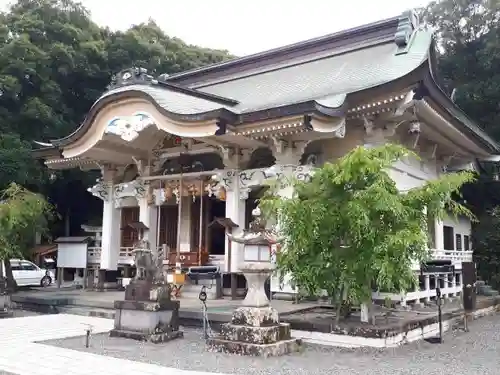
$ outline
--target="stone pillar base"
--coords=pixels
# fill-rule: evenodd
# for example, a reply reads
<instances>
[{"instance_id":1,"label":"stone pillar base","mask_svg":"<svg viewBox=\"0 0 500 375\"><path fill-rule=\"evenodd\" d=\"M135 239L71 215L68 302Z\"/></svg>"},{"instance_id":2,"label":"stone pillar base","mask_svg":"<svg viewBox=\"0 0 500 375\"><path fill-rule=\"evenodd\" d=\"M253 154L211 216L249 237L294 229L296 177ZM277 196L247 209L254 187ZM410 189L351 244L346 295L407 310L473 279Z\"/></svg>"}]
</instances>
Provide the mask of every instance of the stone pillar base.
<instances>
[{"instance_id":1,"label":"stone pillar base","mask_svg":"<svg viewBox=\"0 0 500 375\"><path fill-rule=\"evenodd\" d=\"M179 330L179 301L171 301L165 300L161 302L143 301L129 301L115 301L114 305L115 309L115 318L114 329L110 331L110 337L120 337L133 339L141 341L148 341L154 343L160 343L183 337L183 332Z\"/></svg>"},{"instance_id":2,"label":"stone pillar base","mask_svg":"<svg viewBox=\"0 0 500 375\"><path fill-rule=\"evenodd\" d=\"M208 347L214 351L235 354L267 357L274 356L278 356L298 351L301 345L301 340L295 339L291 337L290 325L287 323L279 323L279 314L273 307L239 307L233 314L231 322L221 325L221 333L219 337L211 338L207 340Z\"/></svg>"}]
</instances>

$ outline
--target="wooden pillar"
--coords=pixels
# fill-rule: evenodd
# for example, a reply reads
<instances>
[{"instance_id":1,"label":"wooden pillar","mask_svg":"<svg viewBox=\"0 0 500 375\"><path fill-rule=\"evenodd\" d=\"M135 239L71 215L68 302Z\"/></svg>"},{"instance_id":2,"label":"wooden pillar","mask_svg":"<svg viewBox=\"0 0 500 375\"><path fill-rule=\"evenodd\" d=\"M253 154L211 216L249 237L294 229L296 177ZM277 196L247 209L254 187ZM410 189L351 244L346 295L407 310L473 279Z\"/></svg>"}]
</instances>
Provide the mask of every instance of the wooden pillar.
<instances>
[{"instance_id":1,"label":"wooden pillar","mask_svg":"<svg viewBox=\"0 0 500 375\"><path fill-rule=\"evenodd\" d=\"M64 268L63 267L59 267L57 270L57 287L60 288L63 280L64 270Z\"/></svg>"},{"instance_id":2,"label":"wooden pillar","mask_svg":"<svg viewBox=\"0 0 500 375\"><path fill-rule=\"evenodd\" d=\"M210 254L212 250L211 247L211 240L212 232L210 229L210 215L212 208L212 200L207 196L206 195L205 214L205 236L204 240L205 246L205 250Z\"/></svg>"}]
</instances>

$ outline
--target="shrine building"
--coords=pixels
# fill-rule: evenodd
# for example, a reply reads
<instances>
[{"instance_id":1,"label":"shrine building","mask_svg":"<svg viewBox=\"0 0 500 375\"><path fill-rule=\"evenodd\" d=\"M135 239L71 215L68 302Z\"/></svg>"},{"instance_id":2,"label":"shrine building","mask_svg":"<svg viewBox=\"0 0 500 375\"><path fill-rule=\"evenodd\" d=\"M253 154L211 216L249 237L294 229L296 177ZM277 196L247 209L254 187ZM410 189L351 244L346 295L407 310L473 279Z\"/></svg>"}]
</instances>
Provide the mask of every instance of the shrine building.
<instances>
[{"instance_id":1,"label":"shrine building","mask_svg":"<svg viewBox=\"0 0 500 375\"><path fill-rule=\"evenodd\" d=\"M239 244L227 241L225 230L240 231L247 227L271 167L275 166L277 177L290 176L305 178L315 166L334 161L356 147L379 145L389 142L402 144L420 154L421 160L407 158L396 163L389 172L403 192L452 171L474 168L476 160L489 160L500 152L500 147L457 107L440 87L436 69L437 51L432 32L421 25L413 11L400 16L279 48L172 75L153 76L141 68L126 69L115 76L108 88L89 110L86 119L71 135L45 143L39 142L34 154L53 170L76 168L101 171L101 179L88 191L103 201L102 229L98 246L88 248L87 266L102 280L112 280L121 268L131 264L131 251L138 234L126 224L141 222L148 228L144 235L152 249L167 248L166 263L180 261L183 268L196 265L216 264L224 275L224 288L229 289L227 275L238 273L242 252ZM432 274L422 274L419 288L403 296L390 296L397 300L428 300L435 296L435 288L440 282L443 295L458 295L461 290L461 263L472 260L471 225L467 218L435 221L430 234L432 241L431 258L451 260L456 270L446 276L447 283ZM273 280L271 288L275 295L296 293L287 278L282 286ZM229 228L210 224L217 218L229 218L236 226ZM416 264L415 271L420 273L420 265Z\"/></svg>"}]
</instances>

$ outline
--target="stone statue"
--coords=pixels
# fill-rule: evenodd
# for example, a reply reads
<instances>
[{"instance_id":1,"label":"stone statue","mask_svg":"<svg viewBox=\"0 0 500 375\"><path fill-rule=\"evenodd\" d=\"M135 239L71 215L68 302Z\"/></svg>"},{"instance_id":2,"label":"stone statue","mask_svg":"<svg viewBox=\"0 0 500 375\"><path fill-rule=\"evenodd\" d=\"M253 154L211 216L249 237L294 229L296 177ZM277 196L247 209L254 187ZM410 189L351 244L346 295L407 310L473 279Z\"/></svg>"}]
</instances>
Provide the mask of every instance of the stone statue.
<instances>
[{"instance_id":1,"label":"stone statue","mask_svg":"<svg viewBox=\"0 0 500 375\"><path fill-rule=\"evenodd\" d=\"M262 233L268 231L266 227L266 220L262 217L260 208L256 207L253 211L252 209L252 215L254 219L249 223L249 232L258 233Z\"/></svg>"},{"instance_id":2,"label":"stone statue","mask_svg":"<svg viewBox=\"0 0 500 375\"><path fill-rule=\"evenodd\" d=\"M135 280L152 280L155 269L154 264L153 255L149 247L149 242L143 239L139 239L133 246L134 262L136 269L136 273Z\"/></svg>"},{"instance_id":3,"label":"stone statue","mask_svg":"<svg viewBox=\"0 0 500 375\"><path fill-rule=\"evenodd\" d=\"M156 258L150 249L147 241L139 240L134 247L134 263L137 269L136 276L126 288L124 301L115 301L115 309L120 310L115 321L115 327L109 334L114 337L126 337L143 341L145 340L157 343L171 340L175 338L182 337L182 333L179 329L179 301L171 301L171 288L163 274L163 250L158 251Z\"/></svg>"}]
</instances>

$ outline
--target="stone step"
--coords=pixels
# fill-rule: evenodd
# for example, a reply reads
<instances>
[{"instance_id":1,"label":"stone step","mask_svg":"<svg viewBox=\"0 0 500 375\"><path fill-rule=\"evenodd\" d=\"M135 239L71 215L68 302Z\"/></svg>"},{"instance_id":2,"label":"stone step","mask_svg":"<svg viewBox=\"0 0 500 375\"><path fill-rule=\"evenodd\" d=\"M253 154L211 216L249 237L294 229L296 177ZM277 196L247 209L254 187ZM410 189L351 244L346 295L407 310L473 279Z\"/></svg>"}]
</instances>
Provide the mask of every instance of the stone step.
<instances>
[{"instance_id":1,"label":"stone step","mask_svg":"<svg viewBox=\"0 0 500 375\"><path fill-rule=\"evenodd\" d=\"M105 309L89 307L79 306L73 306L69 305L67 306L61 306L57 308L58 312L61 313L74 315L94 317L97 317L109 319L115 319L115 313L114 309Z\"/></svg>"},{"instance_id":2,"label":"stone step","mask_svg":"<svg viewBox=\"0 0 500 375\"><path fill-rule=\"evenodd\" d=\"M234 354L266 357L279 356L299 351L302 344L301 339L292 339L270 344L255 344L246 342L242 342L225 340L219 337L207 339L207 344L211 351Z\"/></svg>"},{"instance_id":3,"label":"stone step","mask_svg":"<svg viewBox=\"0 0 500 375\"><path fill-rule=\"evenodd\" d=\"M478 292L479 295L488 296L495 296L499 295L499 293L498 291L491 288L485 288Z\"/></svg>"},{"instance_id":4,"label":"stone step","mask_svg":"<svg viewBox=\"0 0 500 375\"><path fill-rule=\"evenodd\" d=\"M491 296L499 295L498 294L498 292L490 286L488 285L482 285L478 287L477 290L478 295ZM497 294L495 294L496 292Z\"/></svg>"},{"instance_id":5,"label":"stone step","mask_svg":"<svg viewBox=\"0 0 500 375\"><path fill-rule=\"evenodd\" d=\"M282 323L273 326L257 327L238 325L228 323L222 325L220 334L222 339L229 341L245 342L262 345L271 344L281 341L291 339L291 331L289 323Z\"/></svg>"}]
</instances>

